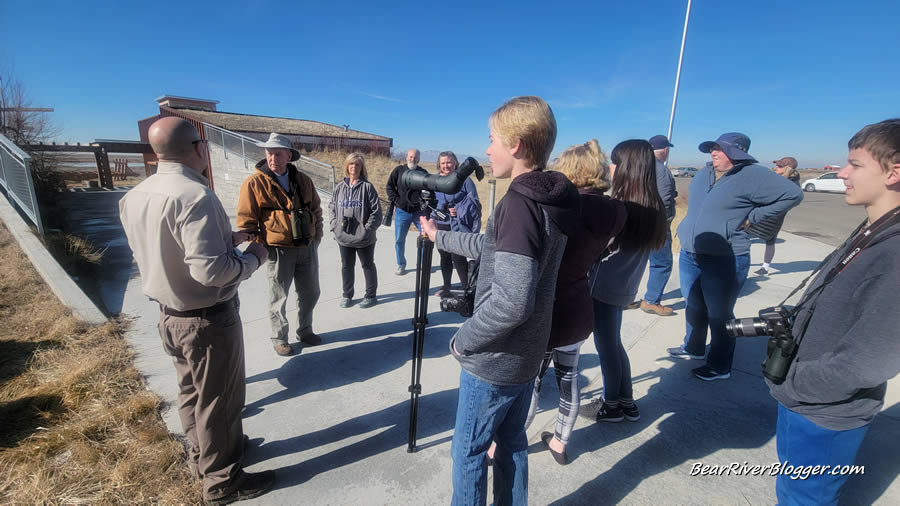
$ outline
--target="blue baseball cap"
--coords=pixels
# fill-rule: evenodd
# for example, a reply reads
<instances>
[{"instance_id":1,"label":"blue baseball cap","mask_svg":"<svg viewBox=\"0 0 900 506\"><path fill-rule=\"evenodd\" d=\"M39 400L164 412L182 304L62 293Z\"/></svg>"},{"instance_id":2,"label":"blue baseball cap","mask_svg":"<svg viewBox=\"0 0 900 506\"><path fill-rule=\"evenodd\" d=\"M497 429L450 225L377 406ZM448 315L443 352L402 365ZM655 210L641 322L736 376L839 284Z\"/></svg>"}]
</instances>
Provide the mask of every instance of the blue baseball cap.
<instances>
[{"instance_id":1,"label":"blue baseball cap","mask_svg":"<svg viewBox=\"0 0 900 506\"><path fill-rule=\"evenodd\" d=\"M730 160L735 161L743 161L758 162L748 153L750 145L750 138L744 134L737 132L731 132L720 135L716 141L708 141L704 142L699 145L699 150L704 153L709 153L714 145L718 145Z\"/></svg>"},{"instance_id":2,"label":"blue baseball cap","mask_svg":"<svg viewBox=\"0 0 900 506\"><path fill-rule=\"evenodd\" d=\"M654 150L663 149L667 147L674 147L665 135L655 135L649 139L649 143Z\"/></svg>"}]
</instances>

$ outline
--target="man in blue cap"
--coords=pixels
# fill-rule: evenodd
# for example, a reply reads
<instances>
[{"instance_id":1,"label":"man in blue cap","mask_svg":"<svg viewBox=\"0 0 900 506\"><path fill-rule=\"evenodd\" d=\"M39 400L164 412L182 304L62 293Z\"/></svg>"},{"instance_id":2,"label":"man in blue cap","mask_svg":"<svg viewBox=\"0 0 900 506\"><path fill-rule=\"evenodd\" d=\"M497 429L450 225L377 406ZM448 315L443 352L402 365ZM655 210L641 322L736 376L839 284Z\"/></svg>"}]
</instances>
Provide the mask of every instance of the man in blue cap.
<instances>
[{"instance_id":1,"label":"man in blue cap","mask_svg":"<svg viewBox=\"0 0 900 506\"><path fill-rule=\"evenodd\" d=\"M749 270L750 237L745 227L788 211L803 200L802 190L796 185L759 164L749 153L750 139L744 133L723 133L717 140L700 143L699 151L710 154L711 159L690 184L688 210L677 231L682 247L679 261L681 290L685 299L686 335L681 346L667 349L671 357L700 360L706 358L706 365L693 369L694 376L705 381L722 380L730 378L736 339L727 335L724 322L734 318L733 309ZM710 347L708 355L704 352L708 327L710 335Z\"/></svg>"},{"instance_id":2,"label":"man in blue cap","mask_svg":"<svg viewBox=\"0 0 900 506\"><path fill-rule=\"evenodd\" d=\"M661 316L670 316L674 314L672 308L661 304L661 299L667 283L670 277L673 265L671 232L670 225L675 216L675 198L677 194L674 178L666 165L669 154L669 148L674 146L665 135L656 135L648 139L656 158L656 181L659 194L664 204L669 226L667 230L666 241L662 248L651 253L649 257L649 276L647 284L647 290L643 300L634 302L625 307L630 310L639 307L644 312Z\"/></svg>"}]
</instances>

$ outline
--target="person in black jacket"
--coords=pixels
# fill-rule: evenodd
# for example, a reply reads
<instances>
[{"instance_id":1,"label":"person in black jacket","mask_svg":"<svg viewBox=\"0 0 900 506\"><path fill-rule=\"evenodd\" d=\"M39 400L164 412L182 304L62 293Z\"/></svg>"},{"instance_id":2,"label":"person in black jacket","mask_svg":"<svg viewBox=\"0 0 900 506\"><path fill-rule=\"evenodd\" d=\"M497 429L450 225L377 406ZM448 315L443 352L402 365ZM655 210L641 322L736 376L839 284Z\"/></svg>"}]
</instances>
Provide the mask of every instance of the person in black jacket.
<instances>
[{"instance_id":1,"label":"person in black jacket","mask_svg":"<svg viewBox=\"0 0 900 506\"><path fill-rule=\"evenodd\" d=\"M418 219L424 215L420 208L420 191L408 189L402 182L402 174L409 170L413 170L427 173L427 171L419 166L420 152L416 149L410 149L407 154L407 164L395 167L389 177L386 187L389 202L393 203L395 212L394 220L395 234L395 245L397 265L396 275L405 275L406 267L405 246L406 238L410 225L414 224L421 234L421 226Z\"/></svg>"}]
</instances>

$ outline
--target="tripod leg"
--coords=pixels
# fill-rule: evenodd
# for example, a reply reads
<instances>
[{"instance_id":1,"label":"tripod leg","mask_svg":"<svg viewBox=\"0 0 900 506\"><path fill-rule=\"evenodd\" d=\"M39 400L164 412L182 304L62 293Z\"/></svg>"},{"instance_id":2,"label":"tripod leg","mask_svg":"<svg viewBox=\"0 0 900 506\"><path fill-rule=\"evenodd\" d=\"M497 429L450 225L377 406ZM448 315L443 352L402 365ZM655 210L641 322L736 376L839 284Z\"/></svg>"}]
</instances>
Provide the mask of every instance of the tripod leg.
<instances>
[{"instance_id":1,"label":"tripod leg","mask_svg":"<svg viewBox=\"0 0 900 506\"><path fill-rule=\"evenodd\" d=\"M417 262L415 304L413 326L413 349L411 383L409 390L411 395L408 443L407 451L411 453L415 451L416 445L416 434L418 403L421 387L420 383L424 344L425 330L427 323L427 303L434 243L421 235L417 242Z\"/></svg>"}]
</instances>

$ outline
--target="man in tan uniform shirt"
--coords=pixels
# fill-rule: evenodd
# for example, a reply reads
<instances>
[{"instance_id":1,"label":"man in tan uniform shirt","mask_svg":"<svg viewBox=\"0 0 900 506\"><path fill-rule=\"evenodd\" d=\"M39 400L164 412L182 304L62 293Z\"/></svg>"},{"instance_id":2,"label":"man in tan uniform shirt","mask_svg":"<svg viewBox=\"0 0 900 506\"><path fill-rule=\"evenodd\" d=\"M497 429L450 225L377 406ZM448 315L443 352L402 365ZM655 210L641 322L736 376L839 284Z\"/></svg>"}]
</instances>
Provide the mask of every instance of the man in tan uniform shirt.
<instances>
[{"instance_id":1,"label":"man in tan uniform shirt","mask_svg":"<svg viewBox=\"0 0 900 506\"><path fill-rule=\"evenodd\" d=\"M120 201L120 217L141 276L143 292L160 305L159 330L166 353L173 357L179 386L178 409L184 430L191 443L189 462L202 479L204 501L214 504L224 504L261 495L270 489L274 481L274 472L248 473L242 470L244 443L241 414L245 401L245 378L242 324L238 311L238 286L266 260L267 252L261 244L251 243L243 254L233 247L251 238L246 234L233 232L221 203L202 174L208 165L207 147L192 124L180 118L166 117L155 122L149 129L149 141L159 160L158 171L126 194Z\"/></svg>"}]
</instances>

